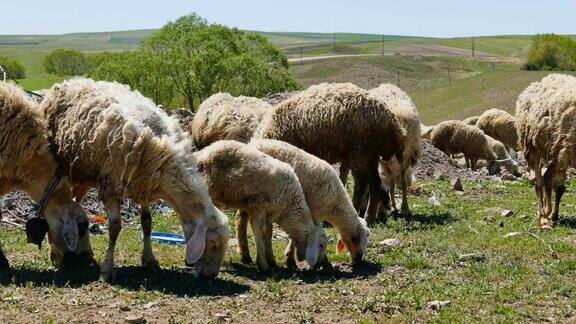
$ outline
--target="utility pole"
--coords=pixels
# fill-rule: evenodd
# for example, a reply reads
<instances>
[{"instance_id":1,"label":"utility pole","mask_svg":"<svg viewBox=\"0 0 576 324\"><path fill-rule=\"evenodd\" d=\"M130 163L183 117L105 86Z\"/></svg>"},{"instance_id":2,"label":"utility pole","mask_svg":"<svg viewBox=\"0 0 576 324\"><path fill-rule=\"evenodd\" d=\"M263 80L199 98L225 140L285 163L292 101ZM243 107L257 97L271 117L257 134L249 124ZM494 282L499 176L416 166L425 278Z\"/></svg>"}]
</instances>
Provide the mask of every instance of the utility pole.
<instances>
[{"instance_id":1,"label":"utility pole","mask_svg":"<svg viewBox=\"0 0 576 324\"><path fill-rule=\"evenodd\" d=\"M382 38L381 55L384 55L384 46L385 36L383 33Z\"/></svg>"},{"instance_id":2,"label":"utility pole","mask_svg":"<svg viewBox=\"0 0 576 324\"><path fill-rule=\"evenodd\" d=\"M335 53L336 49L336 33L334 33L333 36L333 50Z\"/></svg>"},{"instance_id":3,"label":"utility pole","mask_svg":"<svg viewBox=\"0 0 576 324\"><path fill-rule=\"evenodd\" d=\"M302 65L303 61L303 48L301 45L300 50L300 62Z\"/></svg>"},{"instance_id":4,"label":"utility pole","mask_svg":"<svg viewBox=\"0 0 576 324\"><path fill-rule=\"evenodd\" d=\"M472 58L476 57L475 56L475 37L472 37L471 41L472 53Z\"/></svg>"}]
</instances>

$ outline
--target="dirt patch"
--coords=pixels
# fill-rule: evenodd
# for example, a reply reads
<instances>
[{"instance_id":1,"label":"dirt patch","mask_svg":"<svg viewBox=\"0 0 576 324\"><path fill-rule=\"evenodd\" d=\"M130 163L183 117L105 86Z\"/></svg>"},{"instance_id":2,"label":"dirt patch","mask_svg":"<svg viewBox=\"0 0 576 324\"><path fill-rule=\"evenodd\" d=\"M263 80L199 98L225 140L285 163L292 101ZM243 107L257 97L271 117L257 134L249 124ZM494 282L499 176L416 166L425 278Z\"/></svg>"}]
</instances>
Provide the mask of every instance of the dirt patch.
<instances>
[{"instance_id":1,"label":"dirt patch","mask_svg":"<svg viewBox=\"0 0 576 324\"><path fill-rule=\"evenodd\" d=\"M437 179L444 177L451 179L458 178L469 180L474 180L484 177L481 173L472 171L462 166L455 160L443 152L436 148L427 140L423 140L421 147L421 157L414 171L415 178L424 180Z\"/></svg>"}]
</instances>

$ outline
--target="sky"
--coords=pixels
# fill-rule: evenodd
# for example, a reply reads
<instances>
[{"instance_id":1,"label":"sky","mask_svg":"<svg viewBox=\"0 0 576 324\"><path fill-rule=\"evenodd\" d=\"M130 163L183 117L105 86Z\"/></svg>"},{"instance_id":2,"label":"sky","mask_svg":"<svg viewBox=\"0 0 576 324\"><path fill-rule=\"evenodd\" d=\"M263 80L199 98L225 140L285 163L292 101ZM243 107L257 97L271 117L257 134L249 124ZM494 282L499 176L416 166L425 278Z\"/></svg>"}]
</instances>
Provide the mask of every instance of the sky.
<instances>
[{"instance_id":1,"label":"sky","mask_svg":"<svg viewBox=\"0 0 576 324\"><path fill-rule=\"evenodd\" d=\"M159 28L165 23L191 12L196 12L210 21L244 29L267 31L346 32L443 37L515 34L532 34L550 32L561 34L576 34L574 15L576 11L576 1L570 0L525 1L515 0L485 0L477 1L455 0L397 0L393 1L359 0L296 0L284 1L262 0L213 0L163 1L139 0L97 0L93 1L73 0L0 0L0 34L53 34Z\"/></svg>"}]
</instances>

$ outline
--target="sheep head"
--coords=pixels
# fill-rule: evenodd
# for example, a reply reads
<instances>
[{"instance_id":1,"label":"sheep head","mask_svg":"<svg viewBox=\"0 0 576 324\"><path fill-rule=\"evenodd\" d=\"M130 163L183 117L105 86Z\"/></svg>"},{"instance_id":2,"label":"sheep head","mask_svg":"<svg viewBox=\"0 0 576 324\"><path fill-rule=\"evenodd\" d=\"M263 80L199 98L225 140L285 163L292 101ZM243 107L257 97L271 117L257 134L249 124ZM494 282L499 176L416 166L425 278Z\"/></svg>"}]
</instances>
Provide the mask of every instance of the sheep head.
<instances>
[{"instance_id":1,"label":"sheep head","mask_svg":"<svg viewBox=\"0 0 576 324\"><path fill-rule=\"evenodd\" d=\"M353 263L354 264L361 262L363 258L367 251L368 239L370 232L366 222L363 218L358 217L359 222L355 229L343 235L340 236L336 246L337 253L343 253L345 249L348 249Z\"/></svg>"}]
</instances>

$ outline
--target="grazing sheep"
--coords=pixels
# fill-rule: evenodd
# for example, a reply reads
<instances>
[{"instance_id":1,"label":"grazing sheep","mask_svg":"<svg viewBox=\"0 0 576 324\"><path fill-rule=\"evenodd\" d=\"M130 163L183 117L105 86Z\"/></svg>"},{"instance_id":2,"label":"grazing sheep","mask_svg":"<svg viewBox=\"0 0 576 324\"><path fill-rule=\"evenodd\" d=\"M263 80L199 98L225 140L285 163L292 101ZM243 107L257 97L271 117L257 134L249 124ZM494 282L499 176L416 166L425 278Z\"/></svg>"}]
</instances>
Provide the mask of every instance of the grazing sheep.
<instances>
[{"instance_id":1,"label":"grazing sheep","mask_svg":"<svg viewBox=\"0 0 576 324\"><path fill-rule=\"evenodd\" d=\"M120 205L125 198L131 198L143 207L141 221L144 234L143 265L157 267L158 263L153 255L150 244L151 219L147 211L150 203L160 198L169 203L180 216L187 242L186 249L186 263L195 263L195 272L197 276L215 277L220 269L227 246L229 233L226 216L213 205L202 177L190 155L193 147L188 134L181 129L176 120L169 117L149 99L121 84L108 82L97 82L87 79L77 78L53 86L43 100L41 106L47 117L54 147L61 167L75 186L74 193L77 201L81 201L91 187L97 187L109 217L109 245L101 270L101 278L110 279L114 269L114 252L117 238L121 228Z\"/></svg>"},{"instance_id":2,"label":"grazing sheep","mask_svg":"<svg viewBox=\"0 0 576 324\"><path fill-rule=\"evenodd\" d=\"M389 201L392 205L392 209L396 211L395 190L395 185L397 180L399 181L402 189L402 203L401 208L402 212L406 214L410 213L408 202L408 189L411 185L412 177L412 170L420 157L421 137L421 128L417 109L408 95L395 85L389 84L383 84L378 87L370 90L370 95L374 96L385 103L389 109L393 112L407 136L403 145L404 149L402 162L400 164L397 159L393 157L388 161L381 161L379 167L380 174L387 188L390 196Z\"/></svg>"},{"instance_id":3,"label":"grazing sheep","mask_svg":"<svg viewBox=\"0 0 576 324\"><path fill-rule=\"evenodd\" d=\"M339 179L338 174L329 163L285 142L274 140L262 139L253 141L248 144L255 147L260 151L273 158L289 164L294 170L300 181L308 205L315 221L327 221L337 228L340 235L337 245L337 251L341 252L347 248L354 263L361 261L366 252L369 230L364 219L360 218L354 208L343 185ZM249 254L246 236L246 217L239 217L236 225L240 251L243 260L249 260ZM292 241L286 252L289 263L294 264L294 252Z\"/></svg>"},{"instance_id":4,"label":"grazing sheep","mask_svg":"<svg viewBox=\"0 0 576 324\"><path fill-rule=\"evenodd\" d=\"M490 136L486 135L488 143L496 155L499 163L503 165L509 173L517 177L521 176L519 169L519 164L512 158L504 145L499 141L495 139Z\"/></svg>"},{"instance_id":5,"label":"grazing sheep","mask_svg":"<svg viewBox=\"0 0 576 324\"><path fill-rule=\"evenodd\" d=\"M498 158L488 143L488 140L483 132L476 127L465 124L461 121L453 120L438 123L430 135L430 141L434 146L447 154L457 154L462 153L470 163L470 167L473 171L477 171L477 161L481 158L487 160L487 168L490 174L497 173L497 162Z\"/></svg>"},{"instance_id":6,"label":"grazing sheep","mask_svg":"<svg viewBox=\"0 0 576 324\"><path fill-rule=\"evenodd\" d=\"M518 150L518 137L515 122L515 117L505 111L497 109L491 109L484 112L479 118L475 125L486 134L501 142L508 149Z\"/></svg>"},{"instance_id":7,"label":"grazing sheep","mask_svg":"<svg viewBox=\"0 0 576 324\"><path fill-rule=\"evenodd\" d=\"M462 122L468 125L475 126L480 116L472 116L463 120Z\"/></svg>"},{"instance_id":8,"label":"grazing sheep","mask_svg":"<svg viewBox=\"0 0 576 324\"><path fill-rule=\"evenodd\" d=\"M48 138L49 134L46 122L39 109L37 103L29 99L25 92L11 83L0 82L0 197L13 190L25 191L35 202L40 202L47 189L53 182L58 166L51 150ZM70 185L65 176L58 183L46 203L44 216L48 224L50 255L51 262L57 268L71 261L93 262L93 255L87 233L88 218L81 206L72 200ZM0 270L6 270L10 267L4 254L0 248ZM38 231L38 243L44 238L45 231Z\"/></svg>"},{"instance_id":9,"label":"grazing sheep","mask_svg":"<svg viewBox=\"0 0 576 324\"><path fill-rule=\"evenodd\" d=\"M565 190L564 184L567 170L576 166L576 77L558 74L551 74L540 81L531 84L519 96L516 108L516 124L519 140L519 149L523 151L529 168L535 172L535 185L539 203L539 222L542 227L554 226L558 219L560 202ZM552 193L553 189L555 193L554 205L552 205Z\"/></svg>"},{"instance_id":10,"label":"grazing sheep","mask_svg":"<svg viewBox=\"0 0 576 324\"><path fill-rule=\"evenodd\" d=\"M203 148L218 140L234 140L246 143L251 139L264 114L272 110L272 106L260 99L251 97L234 97L227 93L217 93L208 98L202 103L189 126L189 130L196 145L199 149Z\"/></svg>"},{"instance_id":11,"label":"grazing sheep","mask_svg":"<svg viewBox=\"0 0 576 324\"><path fill-rule=\"evenodd\" d=\"M285 141L327 161L331 164L341 163L345 169L352 169L357 180L356 187L361 189L354 191L353 203L357 211L360 206L364 190L368 184L371 198L366 217L367 222L374 222L380 194L381 181L378 172L378 159L389 160L394 154L401 164L403 155L403 146L405 135L397 119L384 103L370 96L368 92L350 83L324 84L312 86L299 94L284 101L275 107L272 113L266 115L254 136ZM346 178L342 172L341 179Z\"/></svg>"},{"instance_id":12,"label":"grazing sheep","mask_svg":"<svg viewBox=\"0 0 576 324\"><path fill-rule=\"evenodd\" d=\"M430 134L434 129L435 126L434 125L430 126L425 126L424 124L420 124L421 132L420 136L424 139L430 140Z\"/></svg>"},{"instance_id":13,"label":"grazing sheep","mask_svg":"<svg viewBox=\"0 0 576 324\"><path fill-rule=\"evenodd\" d=\"M257 265L262 270L267 270L275 264L272 248L272 224L277 223L289 236L296 246L298 260L306 260L311 267L325 264L326 260L325 253L327 238L320 224L313 219L297 176L289 165L262 153L254 147L235 141L228 140L216 142L194 154L199 170L203 173L210 195L217 205L238 209L245 212L245 216L250 218L257 249Z\"/></svg>"}]
</instances>

